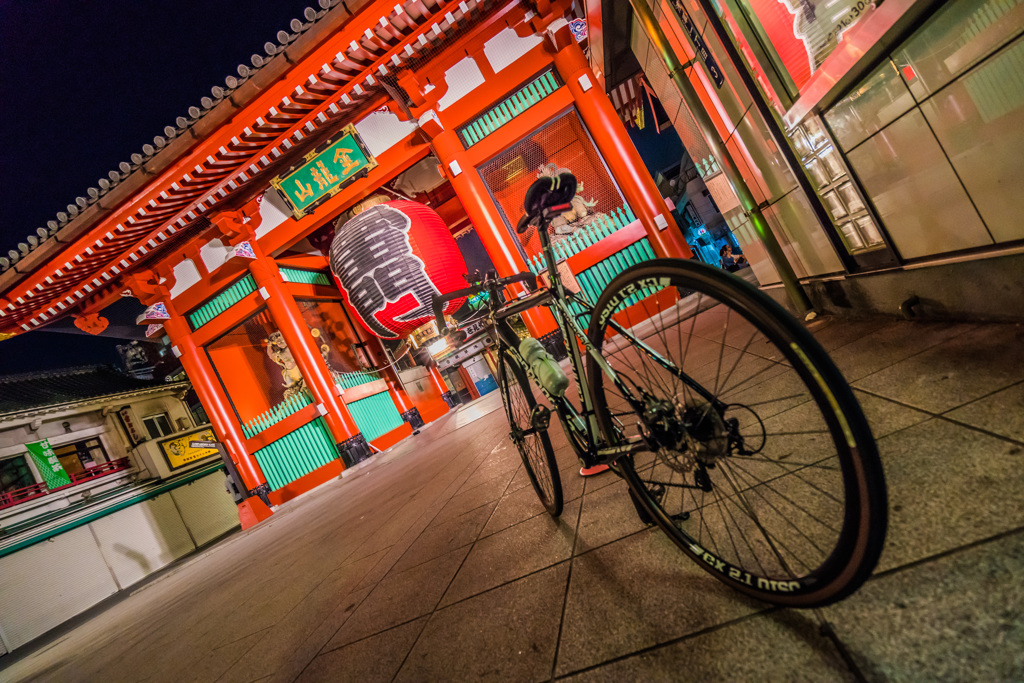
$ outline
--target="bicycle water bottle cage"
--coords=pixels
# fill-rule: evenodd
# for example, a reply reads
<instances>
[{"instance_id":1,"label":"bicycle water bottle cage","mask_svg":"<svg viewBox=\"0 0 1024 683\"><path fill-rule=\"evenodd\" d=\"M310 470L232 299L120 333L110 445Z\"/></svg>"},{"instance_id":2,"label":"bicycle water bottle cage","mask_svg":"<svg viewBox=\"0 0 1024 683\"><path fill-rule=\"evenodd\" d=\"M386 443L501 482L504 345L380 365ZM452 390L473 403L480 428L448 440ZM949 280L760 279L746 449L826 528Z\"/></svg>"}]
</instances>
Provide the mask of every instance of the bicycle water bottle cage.
<instances>
[{"instance_id":1,"label":"bicycle water bottle cage","mask_svg":"<svg viewBox=\"0 0 1024 683\"><path fill-rule=\"evenodd\" d=\"M517 225L517 233L522 234L528 226L535 223L546 210L554 209L567 210L576 194L577 180L573 174L566 172L555 176L538 178L527 190L524 200L524 215Z\"/></svg>"}]
</instances>

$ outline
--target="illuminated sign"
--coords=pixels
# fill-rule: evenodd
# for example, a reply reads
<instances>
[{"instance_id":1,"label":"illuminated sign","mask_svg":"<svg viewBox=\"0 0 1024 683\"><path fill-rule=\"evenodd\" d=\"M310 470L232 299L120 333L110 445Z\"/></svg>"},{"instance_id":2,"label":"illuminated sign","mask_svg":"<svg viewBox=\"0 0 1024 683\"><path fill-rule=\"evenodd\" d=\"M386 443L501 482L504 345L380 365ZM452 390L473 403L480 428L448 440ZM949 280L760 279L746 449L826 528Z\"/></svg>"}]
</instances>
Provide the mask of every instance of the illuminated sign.
<instances>
[{"instance_id":1,"label":"illuminated sign","mask_svg":"<svg viewBox=\"0 0 1024 683\"><path fill-rule=\"evenodd\" d=\"M192 442L210 442L216 444L217 439L211 427L204 427L185 434L179 435L160 441L159 445L169 466L173 470L198 460L219 454L216 447L209 448L193 447Z\"/></svg>"},{"instance_id":2,"label":"illuminated sign","mask_svg":"<svg viewBox=\"0 0 1024 683\"><path fill-rule=\"evenodd\" d=\"M376 167L377 163L366 148L352 124L343 129L342 136L321 149L312 151L304 157L302 164L273 179L271 183L286 200L297 220L311 212L321 203L337 193L347 185Z\"/></svg>"}]
</instances>

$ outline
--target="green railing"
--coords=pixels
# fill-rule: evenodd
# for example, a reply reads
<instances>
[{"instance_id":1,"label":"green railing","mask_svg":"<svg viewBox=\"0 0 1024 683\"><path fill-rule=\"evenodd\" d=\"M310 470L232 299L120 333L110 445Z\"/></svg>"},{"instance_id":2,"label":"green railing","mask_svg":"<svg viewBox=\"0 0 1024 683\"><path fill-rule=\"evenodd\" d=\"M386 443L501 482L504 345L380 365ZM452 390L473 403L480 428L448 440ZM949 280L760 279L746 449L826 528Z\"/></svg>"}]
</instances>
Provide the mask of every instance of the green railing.
<instances>
[{"instance_id":1,"label":"green railing","mask_svg":"<svg viewBox=\"0 0 1024 683\"><path fill-rule=\"evenodd\" d=\"M283 279L287 282L303 284L329 286L333 284L329 276L324 272L284 267L279 269Z\"/></svg>"},{"instance_id":2,"label":"green railing","mask_svg":"<svg viewBox=\"0 0 1024 683\"><path fill-rule=\"evenodd\" d=\"M592 305L596 303L601 293L613 279L633 265L656 258L648 239L645 235L617 251L608 254L585 269L573 274L580 291L581 297ZM635 220L628 206L623 209L616 209L608 216L579 231L568 239L559 241L552 246L556 261L559 263L595 245ZM577 316L584 328L589 324L589 316L585 314L583 306L574 302L569 302L569 308ZM528 260L529 268L536 274L546 269L542 255L538 254ZM625 308L656 292L643 290L623 303Z\"/></svg>"},{"instance_id":3,"label":"green railing","mask_svg":"<svg viewBox=\"0 0 1024 683\"><path fill-rule=\"evenodd\" d=\"M370 383L381 379L380 373L372 371L367 372L359 372L345 373L333 372L335 383L343 389L347 389Z\"/></svg>"},{"instance_id":4,"label":"green railing","mask_svg":"<svg viewBox=\"0 0 1024 683\"><path fill-rule=\"evenodd\" d=\"M464 143L468 147L484 139L555 91L560 87L553 73L548 71L521 88L503 101L458 130Z\"/></svg>"},{"instance_id":5,"label":"green railing","mask_svg":"<svg viewBox=\"0 0 1024 683\"><path fill-rule=\"evenodd\" d=\"M346 402L347 407L361 433L367 441L371 441L399 427L404 423L388 391L384 391L352 402ZM335 382L343 389L349 389L374 382L383 378L378 372L334 373Z\"/></svg>"},{"instance_id":6,"label":"green railing","mask_svg":"<svg viewBox=\"0 0 1024 683\"><path fill-rule=\"evenodd\" d=\"M196 330L212 320L248 295L257 290L256 284L251 275L247 274L246 276L218 294L193 312L187 316L192 329Z\"/></svg>"},{"instance_id":7,"label":"green railing","mask_svg":"<svg viewBox=\"0 0 1024 683\"><path fill-rule=\"evenodd\" d=\"M586 249L636 220L635 216L627 204L602 216L566 239L559 240L551 245L557 262L560 262ZM528 263L530 270L536 274L543 272L546 268L543 255L539 253L529 258Z\"/></svg>"},{"instance_id":8,"label":"green railing","mask_svg":"<svg viewBox=\"0 0 1024 683\"><path fill-rule=\"evenodd\" d=\"M307 392L303 392L283 401L264 413L241 424L245 438L251 438L275 424L314 402L312 398Z\"/></svg>"},{"instance_id":9,"label":"green railing","mask_svg":"<svg viewBox=\"0 0 1024 683\"><path fill-rule=\"evenodd\" d=\"M312 472L338 458L337 450L332 437L323 419L319 417L257 451L254 455L272 490L276 490Z\"/></svg>"},{"instance_id":10,"label":"green railing","mask_svg":"<svg viewBox=\"0 0 1024 683\"><path fill-rule=\"evenodd\" d=\"M388 391L384 391L347 404L350 414L366 440L371 441L399 427L404 423Z\"/></svg>"}]
</instances>

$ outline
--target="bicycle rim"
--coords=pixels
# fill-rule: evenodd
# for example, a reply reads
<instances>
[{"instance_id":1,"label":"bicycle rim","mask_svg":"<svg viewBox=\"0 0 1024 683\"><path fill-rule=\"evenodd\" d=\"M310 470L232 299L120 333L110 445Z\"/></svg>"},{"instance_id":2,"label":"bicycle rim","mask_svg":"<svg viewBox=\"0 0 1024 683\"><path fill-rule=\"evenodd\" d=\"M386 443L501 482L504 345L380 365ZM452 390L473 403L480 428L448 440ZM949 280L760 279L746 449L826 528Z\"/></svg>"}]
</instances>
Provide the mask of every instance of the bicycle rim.
<instances>
[{"instance_id":1,"label":"bicycle rim","mask_svg":"<svg viewBox=\"0 0 1024 683\"><path fill-rule=\"evenodd\" d=\"M563 495L559 473L547 430L534 429L531 424L531 417L537 404L529 381L523 372L509 360L504 352L500 357L501 373L501 395L510 427L510 437L519 452L531 483L545 509L553 516L561 515L563 506Z\"/></svg>"},{"instance_id":2,"label":"bicycle rim","mask_svg":"<svg viewBox=\"0 0 1024 683\"><path fill-rule=\"evenodd\" d=\"M653 518L678 546L716 577L742 591L777 604L808 607L827 604L848 595L867 579L881 552L887 521L885 485L875 444L861 410L841 374L810 334L780 307L750 285L710 267L677 260L656 260L627 270L606 288L594 310L589 335L623 384L612 383L590 358L589 369L599 425L611 444L631 436L644 438L651 448L619 461L624 477ZM629 335L615 333L614 322L632 327Z\"/></svg>"}]
</instances>

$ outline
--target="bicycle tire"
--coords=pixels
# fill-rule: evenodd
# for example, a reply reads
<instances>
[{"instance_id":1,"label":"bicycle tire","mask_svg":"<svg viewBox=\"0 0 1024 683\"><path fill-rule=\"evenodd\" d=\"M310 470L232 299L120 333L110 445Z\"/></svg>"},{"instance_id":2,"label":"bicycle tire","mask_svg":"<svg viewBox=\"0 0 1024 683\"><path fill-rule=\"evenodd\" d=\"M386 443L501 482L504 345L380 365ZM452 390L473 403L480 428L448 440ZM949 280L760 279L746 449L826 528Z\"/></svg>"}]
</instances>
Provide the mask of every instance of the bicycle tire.
<instances>
[{"instance_id":1,"label":"bicycle tire","mask_svg":"<svg viewBox=\"0 0 1024 683\"><path fill-rule=\"evenodd\" d=\"M559 473L547 429L531 430L531 417L537 404L529 380L520 367L508 359L507 351L503 351L499 358L501 396L510 427L510 438L518 450L530 481L542 504L551 516L556 517L561 514L563 507L563 494Z\"/></svg>"},{"instance_id":2,"label":"bicycle tire","mask_svg":"<svg viewBox=\"0 0 1024 683\"><path fill-rule=\"evenodd\" d=\"M622 474L639 502L681 550L719 580L745 593L778 605L817 608L851 595L871 575L883 547L888 518L885 478L871 430L847 382L811 334L778 304L741 279L705 265L674 259L658 259L631 267L614 279L598 298L587 335L624 384L611 382L593 357L587 359L598 425L608 444L646 433L648 449L617 460ZM615 320L634 325L625 336L614 329ZM627 404L625 393L643 397L641 388L649 393L636 404ZM665 364L674 348L682 357ZM666 308L665 298L679 298Z\"/></svg>"}]
</instances>

